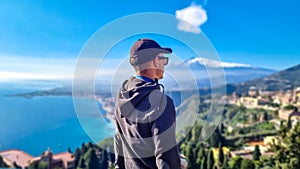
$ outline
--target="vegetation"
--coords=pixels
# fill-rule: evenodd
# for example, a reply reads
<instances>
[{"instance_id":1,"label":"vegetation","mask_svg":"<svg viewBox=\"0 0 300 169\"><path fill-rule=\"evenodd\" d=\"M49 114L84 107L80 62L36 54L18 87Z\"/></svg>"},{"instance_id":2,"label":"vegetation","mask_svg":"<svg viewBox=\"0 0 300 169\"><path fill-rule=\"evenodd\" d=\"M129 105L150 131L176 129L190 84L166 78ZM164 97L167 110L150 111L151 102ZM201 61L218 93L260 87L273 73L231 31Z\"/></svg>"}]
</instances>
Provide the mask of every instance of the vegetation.
<instances>
[{"instance_id":1,"label":"vegetation","mask_svg":"<svg viewBox=\"0 0 300 169\"><path fill-rule=\"evenodd\" d=\"M179 144L180 153L184 155L188 163L188 169L247 169L261 168L266 169L272 168L279 169L296 169L300 168L300 152L298 147L300 147L300 123L293 127L290 119L286 122L282 122L279 130L276 130L274 124L268 121L276 117L276 111L268 111L261 109L248 109L244 106L226 105L223 115L223 119L210 138L201 144L198 140L203 126L201 122L197 122L191 129L183 140ZM92 169L97 168L102 169L113 168L114 160L114 155L107 150L113 150L113 139L109 138L96 145L89 142L88 144L82 144L80 148L75 149L74 155L76 169ZM281 141L277 144L273 143L270 150L275 154L271 156L263 156L258 146L256 146L252 154L252 159L247 159L237 156L230 158L228 152L222 150L225 147L233 151L242 147L247 141L260 140L265 136L274 135L279 135ZM203 103L200 107L199 118L204 120L208 113L209 106ZM42 169L47 167L47 162L43 161L37 161L29 167L33 169L37 168ZM0 167L4 162L0 156ZM231 126L232 130L228 130Z\"/></svg>"},{"instance_id":2,"label":"vegetation","mask_svg":"<svg viewBox=\"0 0 300 169\"><path fill-rule=\"evenodd\" d=\"M261 155L261 153L258 145L256 145L254 150L253 153L253 160L259 160Z\"/></svg>"},{"instance_id":3,"label":"vegetation","mask_svg":"<svg viewBox=\"0 0 300 169\"><path fill-rule=\"evenodd\" d=\"M221 147L226 144L227 141L224 137L224 140L219 142L218 151L218 155L214 159L212 148L213 146L208 143L199 143L196 139L192 137L188 137L180 144L180 148L181 152L185 155L188 162L188 168L191 169L197 168L204 169L218 168L219 169L250 169L261 168L268 169L272 168L279 169L296 169L300 168L300 152L298 147L300 147L300 122L294 128L290 129L288 127L287 122L283 122L279 130L280 136L279 140L282 140L277 144L273 143L271 147L272 152L274 152L274 156L262 156L260 151L259 146L256 146L252 155L252 160L248 159L244 159L238 156L229 159L227 154L224 153ZM214 132L216 133L220 133L220 127ZM191 131L193 134L194 127ZM202 128L198 126L194 128L200 128Z\"/></svg>"},{"instance_id":4,"label":"vegetation","mask_svg":"<svg viewBox=\"0 0 300 169\"><path fill-rule=\"evenodd\" d=\"M79 150L79 148L77 148L74 154L75 160L75 167L78 169L106 169L110 166L108 166L109 160L112 164L114 163L109 157L107 151L103 149L99 146L90 142L88 144L84 144L84 142Z\"/></svg>"},{"instance_id":5,"label":"vegetation","mask_svg":"<svg viewBox=\"0 0 300 169\"><path fill-rule=\"evenodd\" d=\"M272 149L275 153L274 157L275 163L275 164L274 168L279 169L299 169L300 167L300 149L299 151L300 143L300 123L298 122L295 127L291 130L289 132L287 124L282 124L280 132L279 131L281 141L277 144L273 143L272 145Z\"/></svg>"},{"instance_id":6,"label":"vegetation","mask_svg":"<svg viewBox=\"0 0 300 169\"><path fill-rule=\"evenodd\" d=\"M255 169L255 165L253 161L248 159L243 159L241 163L241 169Z\"/></svg>"},{"instance_id":7,"label":"vegetation","mask_svg":"<svg viewBox=\"0 0 300 169\"><path fill-rule=\"evenodd\" d=\"M48 162L47 162L43 160L38 160L40 161L35 161L32 163L31 164L29 167L29 169L48 169Z\"/></svg>"}]
</instances>

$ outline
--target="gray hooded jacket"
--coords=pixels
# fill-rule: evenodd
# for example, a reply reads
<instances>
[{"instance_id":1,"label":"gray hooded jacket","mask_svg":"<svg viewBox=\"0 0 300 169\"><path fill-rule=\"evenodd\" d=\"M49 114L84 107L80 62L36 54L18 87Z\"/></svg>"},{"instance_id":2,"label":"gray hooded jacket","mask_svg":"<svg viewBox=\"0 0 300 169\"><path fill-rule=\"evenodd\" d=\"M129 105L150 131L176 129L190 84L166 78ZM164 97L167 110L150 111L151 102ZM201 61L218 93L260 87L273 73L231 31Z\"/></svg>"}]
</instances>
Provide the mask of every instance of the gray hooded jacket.
<instances>
[{"instance_id":1,"label":"gray hooded jacket","mask_svg":"<svg viewBox=\"0 0 300 169\"><path fill-rule=\"evenodd\" d=\"M116 99L116 105L115 118L116 132L114 142L115 154L116 160L115 162L116 168L137 169L180 169L180 158L175 137L175 127L176 114L173 102L171 98L160 91L159 84L153 81L149 82L132 76L123 83Z\"/></svg>"}]
</instances>

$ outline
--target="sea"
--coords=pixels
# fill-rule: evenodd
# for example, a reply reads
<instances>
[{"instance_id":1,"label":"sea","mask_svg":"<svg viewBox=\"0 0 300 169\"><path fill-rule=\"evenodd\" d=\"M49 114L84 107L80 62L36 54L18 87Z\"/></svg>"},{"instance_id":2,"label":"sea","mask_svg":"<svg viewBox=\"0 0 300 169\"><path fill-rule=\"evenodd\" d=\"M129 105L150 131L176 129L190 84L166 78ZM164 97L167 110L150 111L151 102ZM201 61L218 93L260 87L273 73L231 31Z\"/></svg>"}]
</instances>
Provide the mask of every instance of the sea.
<instances>
[{"instance_id":1,"label":"sea","mask_svg":"<svg viewBox=\"0 0 300 169\"><path fill-rule=\"evenodd\" d=\"M105 139L113 137L114 133L114 128L112 123L103 116L96 116L92 112L78 118L77 114L74 108L72 96L39 96L28 98L17 96L7 96L7 95L37 91L60 87L60 84L49 82L0 82L0 151L15 149L21 150L33 156L39 156L45 151L50 148L53 153L58 153L70 150L74 152L76 148L80 148L82 143L92 142L96 144ZM79 98L82 105L83 103L87 108L87 112L90 105L95 104L95 100L87 98ZM101 104L98 105L101 114L105 113Z\"/></svg>"}]
</instances>

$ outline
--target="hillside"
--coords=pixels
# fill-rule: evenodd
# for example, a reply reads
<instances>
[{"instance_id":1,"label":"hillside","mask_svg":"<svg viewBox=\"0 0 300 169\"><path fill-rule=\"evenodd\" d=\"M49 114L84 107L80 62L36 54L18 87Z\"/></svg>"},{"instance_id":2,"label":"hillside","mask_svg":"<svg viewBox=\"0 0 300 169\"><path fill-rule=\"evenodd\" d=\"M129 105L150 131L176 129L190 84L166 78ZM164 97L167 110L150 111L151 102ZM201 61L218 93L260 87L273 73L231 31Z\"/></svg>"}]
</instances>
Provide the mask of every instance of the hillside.
<instances>
[{"instance_id":1,"label":"hillside","mask_svg":"<svg viewBox=\"0 0 300 169\"><path fill-rule=\"evenodd\" d=\"M228 91L228 95L229 94L233 92L236 92L240 94L245 94L251 86L255 86L258 89L270 91L287 90L300 86L300 64L299 64L295 66L278 72L268 76L261 78L259 78L252 80L240 83L226 85L228 86L226 87L231 89Z\"/></svg>"}]
</instances>

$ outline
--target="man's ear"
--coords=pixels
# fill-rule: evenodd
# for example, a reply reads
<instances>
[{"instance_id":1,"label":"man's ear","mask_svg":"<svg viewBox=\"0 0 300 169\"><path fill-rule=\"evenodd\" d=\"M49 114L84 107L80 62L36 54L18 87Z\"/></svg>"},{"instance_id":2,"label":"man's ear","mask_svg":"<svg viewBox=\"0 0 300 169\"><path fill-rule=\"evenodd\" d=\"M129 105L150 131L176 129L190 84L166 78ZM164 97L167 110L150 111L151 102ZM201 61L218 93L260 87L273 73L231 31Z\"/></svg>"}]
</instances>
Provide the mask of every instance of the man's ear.
<instances>
[{"instance_id":1,"label":"man's ear","mask_svg":"<svg viewBox=\"0 0 300 169\"><path fill-rule=\"evenodd\" d=\"M158 61L159 63L158 57L156 57L153 59L153 63L155 67L158 67Z\"/></svg>"}]
</instances>

